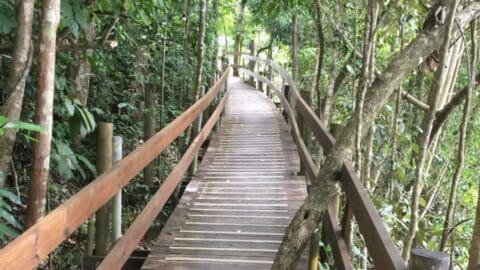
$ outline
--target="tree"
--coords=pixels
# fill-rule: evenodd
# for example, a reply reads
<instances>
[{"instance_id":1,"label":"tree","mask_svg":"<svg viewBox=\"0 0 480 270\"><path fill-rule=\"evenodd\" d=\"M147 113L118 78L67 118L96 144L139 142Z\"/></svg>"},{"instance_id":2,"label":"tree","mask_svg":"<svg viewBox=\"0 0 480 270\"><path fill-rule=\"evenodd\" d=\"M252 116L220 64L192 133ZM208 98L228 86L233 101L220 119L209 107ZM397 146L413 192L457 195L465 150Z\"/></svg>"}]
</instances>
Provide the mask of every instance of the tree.
<instances>
[{"instance_id":1,"label":"tree","mask_svg":"<svg viewBox=\"0 0 480 270\"><path fill-rule=\"evenodd\" d=\"M275 259L272 269L293 269L307 242L323 215L327 203L336 195L337 174L343 164L350 159L356 126L358 125L358 112L355 111L342 131L336 145L328 155L316 179L312 184L312 188L304 203L295 215L287 229L281 245ZM376 78L366 92L362 118L363 132L366 132L373 122L390 95L398 84L418 65L418 59L425 59L440 44L447 31L447 26L440 26L422 31L407 47L391 60L380 76ZM475 2L455 16L459 26L463 27L478 16L479 5Z\"/></svg>"},{"instance_id":2,"label":"tree","mask_svg":"<svg viewBox=\"0 0 480 270\"><path fill-rule=\"evenodd\" d=\"M17 27L15 35L15 42L13 56L13 61L10 69L10 73L8 79L6 91L9 95L3 110L2 114L11 121L18 121L21 114L26 80L29 73L33 57L32 34L32 25L34 14L34 0L17 1L16 10ZM16 134L16 129L8 129L4 135L0 137L0 187L4 186L12 157L13 143L14 145Z\"/></svg>"},{"instance_id":3,"label":"tree","mask_svg":"<svg viewBox=\"0 0 480 270\"><path fill-rule=\"evenodd\" d=\"M233 65L234 63L233 74L235 76L239 76L239 69L238 65L240 65L239 61L240 57L241 49L241 45L243 34L243 23L244 19L247 0L241 0L240 7L239 15L236 22L235 29L234 50L234 54Z\"/></svg>"},{"instance_id":4,"label":"tree","mask_svg":"<svg viewBox=\"0 0 480 270\"><path fill-rule=\"evenodd\" d=\"M44 128L45 132L37 134L37 141L34 146L33 163L31 176L32 176L27 206L26 219L27 226L30 226L43 216L46 204L46 194L49 177L51 142L52 138L53 116L54 87L55 69L56 43L56 32L60 19L60 0L44 0L42 3L42 9L40 23L41 26L39 52L38 60L39 64L39 69L37 85L37 124Z\"/></svg>"},{"instance_id":5,"label":"tree","mask_svg":"<svg viewBox=\"0 0 480 270\"><path fill-rule=\"evenodd\" d=\"M423 133L419 139L418 146L419 144L421 149L417 159L414 183L412 188L411 197L410 220L409 229L403 245L402 256L408 261L411 249L418 227L418 215L419 199L421 194L422 184L425 180L426 164L427 155L429 148L429 142L437 108L442 87L447 77L446 69L442 68L446 65L447 61L448 52L454 26L455 15L459 2L460 1L452 1L448 7L449 13L447 19L447 29L444 34L443 40L441 44L439 68L435 74L434 82L428 96L429 102L429 109L425 115L422 124ZM446 6L447 2L443 4Z\"/></svg>"}]
</instances>

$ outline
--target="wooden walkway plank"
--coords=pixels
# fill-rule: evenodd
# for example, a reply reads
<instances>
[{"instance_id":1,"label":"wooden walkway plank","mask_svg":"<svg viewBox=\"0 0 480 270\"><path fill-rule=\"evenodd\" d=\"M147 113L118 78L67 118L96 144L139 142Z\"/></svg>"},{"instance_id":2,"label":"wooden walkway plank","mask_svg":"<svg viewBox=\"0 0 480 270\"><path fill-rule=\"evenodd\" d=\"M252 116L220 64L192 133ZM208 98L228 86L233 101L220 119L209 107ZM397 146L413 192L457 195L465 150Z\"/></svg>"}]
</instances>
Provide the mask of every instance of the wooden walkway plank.
<instances>
[{"instance_id":1,"label":"wooden walkway plank","mask_svg":"<svg viewBox=\"0 0 480 270\"><path fill-rule=\"evenodd\" d=\"M197 174L188 185L182 198L158 238L156 243L142 269L213 269L217 270L224 269L270 269L287 226L307 195L305 178L297 175L300 163L297 149L284 120L272 103L260 92L243 83L237 78L230 78L230 92L220 130L211 140ZM297 269L306 269L306 260L304 255Z\"/></svg>"}]
</instances>

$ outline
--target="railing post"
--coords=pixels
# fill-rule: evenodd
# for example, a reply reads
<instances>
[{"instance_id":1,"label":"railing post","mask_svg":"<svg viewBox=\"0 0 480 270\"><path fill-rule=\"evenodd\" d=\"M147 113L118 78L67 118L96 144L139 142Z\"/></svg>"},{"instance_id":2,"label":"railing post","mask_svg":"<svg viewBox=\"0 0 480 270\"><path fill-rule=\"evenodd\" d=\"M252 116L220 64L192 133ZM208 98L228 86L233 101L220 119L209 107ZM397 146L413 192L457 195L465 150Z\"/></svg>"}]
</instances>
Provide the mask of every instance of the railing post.
<instances>
[{"instance_id":1,"label":"railing post","mask_svg":"<svg viewBox=\"0 0 480 270\"><path fill-rule=\"evenodd\" d=\"M411 256L409 268L411 270L448 270L450 266L450 257L447 253L436 252L425 249L413 249L411 252Z\"/></svg>"},{"instance_id":2,"label":"railing post","mask_svg":"<svg viewBox=\"0 0 480 270\"><path fill-rule=\"evenodd\" d=\"M251 40L249 44L250 54L249 66L249 70L253 73L254 71L255 73L255 68L256 62L254 58L253 58L255 54L255 41L253 40ZM251 74L249 77L249 84L253 87L255 82L253 74Z\"/></svg>"},{"instance_id":3,"label":"railing post","mask_svg":"<svg viewBox=\"0 0 480 270\"><path fill-rule=\"evenodd\" d=\"M245 67L245 59L242 55L241 57L242 61L242 66ZM242 76L243 82L246 82L245 76L245 72L242 72Z\"/></svg>"},{"instance_id":4,"label":"railing post","mask_svg":"<svg viewBox=\"0 0 480 270\"><path fill-rule=\"evenodd\" d=\"M122 223L122 189L113 197L112 210L112 242L116 242L117 240L121 238L122 233L121 229ZM113 164L115 164L121 160L123 155L123 150L122 152L123 144L123 140L121 136L113 136L112 149L113 147L112 160Z\"/></svg>"},{"instance_id":5,"label":"railing post","mask_svg":"<svg viewBox=\"0 0 480 270\"><path fill-rule=\"evenodd\" d=\"M221 89L218 95L220 101L226 92L227 88L227 85L228 77L224 82L221 87ZM214 131L218 133L220 128L220 120L223 113L223 109L219 116L215 125L214 130Z\"/></svg>"},{"instance_id":6,"label":"railing post","mask_svg":"<svg viewBox=\"0 0 480 270\"><path fill-rule=\"evenodd\" d=\"M288 98L290 93L290 85L286 83L283 83L283 94L284 96L287 100L289 102ZM282 114L284 117L286 122L289 123L287 113L285 109L284 110L282 113ZM290 123L289 126L290 127ZM290 130L290 128L288 129Z\"/></svg>"},{"instance_id":7,"label":"railing post","mask_svg":"<svg viewBox=\"0 0 480 270\"><path fill-rule=\"evenodd\" d=\"M112 166L112 141L113 125L112 123L100 122L98 126L97 155L96 167L98 175L100 175L109 170ZM108 250L108 239L110 235L109 230L109 204L108 202L100 208L96 213L95 234L95 250L94 254L100 256L106 255Z\"/></svg>"}]
</instances>

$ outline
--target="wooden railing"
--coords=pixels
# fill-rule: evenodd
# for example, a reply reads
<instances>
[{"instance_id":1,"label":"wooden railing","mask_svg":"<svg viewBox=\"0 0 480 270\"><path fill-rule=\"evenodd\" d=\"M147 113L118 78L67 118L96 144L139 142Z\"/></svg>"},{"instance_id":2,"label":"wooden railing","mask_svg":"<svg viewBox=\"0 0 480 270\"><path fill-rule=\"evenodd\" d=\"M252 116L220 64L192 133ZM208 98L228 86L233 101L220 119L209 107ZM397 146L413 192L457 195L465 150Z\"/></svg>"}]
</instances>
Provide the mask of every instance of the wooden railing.
<instances>
[{"instance_id":1,"label":"wooden railing","mask_svg":"<svg viewBox=\"0 0 480 270\"><path fill-rule=\"evenodd\" d=\"M287 113L287 120L298 149L301 163L306 175L313 182L318 174L318 167L314 162L302 138L302 132L299 128L296 117L301 117L305 127L309 129L323 149L324 153L328 153L335 145L335 140L325 127L318 117L299 94L296 84L288 72L279 65L268 59L242 54L243 57L249 61L255 61L256 65L248 68L240 67L241 71L248 76L255 78L257 85L264 84L278 97L283 108ZM347 201L356 219L360 232L363 236L369 253L373 260L376 269L407 269L406 264L402 258L374 205L368 196L366 191L353 169L351 162L345 162L341 171L341 186ZM337 214L332 205L327 208L323 224L324 233L331 245L336 269L353 269L351 257L344 238L345 233L342 229ZM259 74L261 64L275 72L274 77L279 76L280 86L275 85L275 79L270 80ZM283 96L283 84L289 84L289 96Z\"/></svg>"},{"instance_id":2,"label":"wooden railing","mask_svg":"<svg viewBox=\"0 0 480 270\"><path fill-rule=\"evenodd\" d=\"M120 269L140 241L179 183L202 144L206 139L217 122L224 108L228 94L227 84L230 68L227 68L215 85L200 99L179 116L142 145L119 162L111 169L97 178L65 202L37 222L0 251L0 269L33 269L47 256L65 240L82 224L126 185L145 167L164 150L192 124L212 103L217 96L221 99L219 103L207 122L191 144L179 162L149 202L123 236L114 246L97 269Z\"/></svg>"}]
</instances>

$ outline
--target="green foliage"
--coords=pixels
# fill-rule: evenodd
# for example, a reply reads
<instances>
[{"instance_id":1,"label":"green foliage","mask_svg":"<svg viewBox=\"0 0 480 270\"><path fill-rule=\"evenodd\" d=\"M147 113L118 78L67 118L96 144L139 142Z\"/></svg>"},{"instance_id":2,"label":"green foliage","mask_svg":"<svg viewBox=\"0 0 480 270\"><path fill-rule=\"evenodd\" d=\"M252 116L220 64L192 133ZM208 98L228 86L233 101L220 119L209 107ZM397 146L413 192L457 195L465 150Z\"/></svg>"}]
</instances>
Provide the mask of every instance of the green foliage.
<instances>
[{"instance_id":1,"label":"green foliage","mask_svg":"<svg viewBox=\"0 0 480 270\"><path fill-rule=\"evenodd\" d=\"M55 149L56 150L52 155L52 159L54 163L56 170L60 177L66 180L70 180L75 177L74 172L78 172L83 180L86 180L88 175L84 169L85 167L93 177L96 176L96 170L94 165L84 156L79 154L75 154L68 144L64 142L58 141L54 141Z\"/></svg>"},{"instance_id":2,"label":"green foliage","mask_svg":"<svg viewBox=\"0 0 480 270\"><path fill-rule=\"evenodd\" d=\"M15 10L14 1L10 0L0 1L0 33L4 34L8 34L12 31L16 24L15 17Z\"/></svg>"},{"instance_id":3,"label":"green foliage","mask_svg":"<svg viewBox=\"0 0 480 270\"><path fill-rule=\"evenodd\" d=\"M72 33L75 38L78 38L80 34L80 30L87 28L88 24L89 11L81 6L81 1L69 0L61 0L61 23L60 28L63 27L68 28Z\"/></svg>"},{"instance_id":4,"label":"green foliage","mask_svg":"<svg viewBox=\"0 0 480 270\"><path fill-rule=\"evenodd\" d=\"M1 115L0 116L0 136L4 135L6 129L18 129L30 131L39 132L44 132L45 130L43 127L33 124L20 121L16 121L12 122L10 121L5 117Z\"/></svg>"},{"instance_id":5,"label":"green foliage","mask_svg":"<svg viewBox=\"0 0 480 270\"><path fill-rule=\"evenodd\" d=\"M0 242L3 242L9 239L12 239L18 235L18 231L22 229L22 226L17 219L14 214L14 210L12 206L23 207L19 197L10 191L4 188L0 188L0 217L3 222L0 222Z\"/></svg>"}]
</instances>

